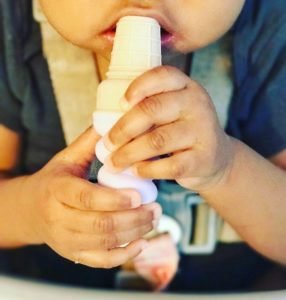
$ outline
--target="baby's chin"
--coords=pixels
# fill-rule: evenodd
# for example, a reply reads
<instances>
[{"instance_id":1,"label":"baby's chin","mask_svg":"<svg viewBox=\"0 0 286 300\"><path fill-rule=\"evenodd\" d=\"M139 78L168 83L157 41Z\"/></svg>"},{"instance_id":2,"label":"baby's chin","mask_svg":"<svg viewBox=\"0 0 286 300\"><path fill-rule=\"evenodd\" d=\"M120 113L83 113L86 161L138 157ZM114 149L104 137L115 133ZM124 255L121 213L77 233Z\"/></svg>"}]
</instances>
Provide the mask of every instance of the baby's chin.
<instances>
[{"instance_id":1,"label":"baby's chin","mask_svg":"<svg viewBox=\"0 0 286 300\"><path fill-rule=\"evenodd\" d=\"M205 47L206 45L207 47L207 43L191 41L177 41L177 42L174 46L174 51L177 52L185 54L188 53L193 52L200 49Z\"/></svg>"},{"instance_id":2,"label":"baby's chin","mask_svg":"<svg viewBox=\"0 0 286 300\"><path fill-rule=\"evenodd\" d=\"M193 52L206 47L214 42L220 38L221 36L204 35L204 36L197 32L192 32L192 33L181 35L183 34L178 34L174 42L173 47L175 51L182 53L188 53Z\"/></svg>"},{"instance_id":3,"label":"baby's chin","mask_svg":"<svg viewBox=\"0 0 286 300\"><path fill-rule=\"evenodd\" d=\"M111 56L112 48L112 43L109 42L97 36L98 37L91 38L87 40L67 39L65 36L64 38L69 42L75 46L92 52L95 54L105 58L105 59L110 60Z\"/></svg>"}]
</instances>

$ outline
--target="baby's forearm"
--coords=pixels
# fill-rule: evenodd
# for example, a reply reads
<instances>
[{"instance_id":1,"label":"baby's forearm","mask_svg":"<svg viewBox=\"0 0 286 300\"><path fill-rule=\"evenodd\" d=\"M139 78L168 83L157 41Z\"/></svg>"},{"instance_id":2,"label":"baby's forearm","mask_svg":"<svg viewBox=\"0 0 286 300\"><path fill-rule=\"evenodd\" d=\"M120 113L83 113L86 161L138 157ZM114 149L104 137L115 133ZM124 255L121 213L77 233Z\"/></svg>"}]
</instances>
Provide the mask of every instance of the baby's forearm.
<instances>
[{"instance_id":1,"label":"baby's forearm","mask_svg":"<svg viewBox=\"0 0 286 300\"><path fill-rule=\"evenodd\" d=\"M0 206L0 248L10 248L23 246L31 244L36 244L32 237L32 233L30 232L31 224L31 216L32 206L28 198L23 197L22 190L23 184L27 177L8 178L4 175L0 177L0 193L1 197Z\"/></svg>"},{"instance_id":2,"label":"baby's forearm","mask_svg":"<svg viewBox=\"0 0 286 300\"><path fill-rule=\"evenodd\" d=\"M243 239L259 252L281 263L286 263L286 173L259 155L244 144L236 140L232 140L234 149L234 157L233 164L226 178L217 186L207 191L200 193L206 200L225 220L231 224Z\"/></svg>"}]
</instances>

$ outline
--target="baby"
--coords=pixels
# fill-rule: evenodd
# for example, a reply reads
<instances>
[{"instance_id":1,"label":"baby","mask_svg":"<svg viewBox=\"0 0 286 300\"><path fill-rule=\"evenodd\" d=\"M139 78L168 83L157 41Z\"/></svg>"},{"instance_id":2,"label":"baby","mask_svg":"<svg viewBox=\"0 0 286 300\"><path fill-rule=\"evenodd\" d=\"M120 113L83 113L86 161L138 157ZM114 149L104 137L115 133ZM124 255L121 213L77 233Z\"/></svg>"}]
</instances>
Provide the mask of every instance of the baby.
<instances>
[{"instance_id":1,"label":"baby","mask_svg":"<svg viewBox=\"0 0 286 300\"><path fill-rule=\"evenodd\" d=\"M111 171L118 172L130 166L138 176L145 178L173 180L186 189L197 191L225 220L229 222L245 241L262 254L280 262L285 262L286 241L284 231L286 205L282 198L285 193L285 174L244 144L226 134L219 124L215 110L209 95L203 87L176 67L163 66L144 73L131 84L125 95L125 105L129 110L104 138L105 146L114 154L105 162ZM157 246L148 248L148 243L140 238L157 224L161 214L161 208L157 203L141 206L138 192L131 190L114 190L89 183L85 179L87 170L94 157L94 147L100 137L93 129L89 129L72 144L52 157L56 151L50 151L51 161L36 165L34 172L22 171L18 177L5 176L16 170L18 163L30 157L33 147L42 136L34 134L36 127L42 129L40 116L22 117L32 107L23 102L20 110L6 109L6 105L1 106L0 121L0 141L1 147L0 166L3 176L1 180L0 233L2 247L14 247L45 244L67 259L93 268L112 268L133 259L138 272L153 282L156 288L165 288L176 272L178 256L170 240L163 246L170 255L161 265L167 265L167 272L161 268L157 273L162 275L151 277L156 261L162 259L158 253L166 241L161 237L157 238ZM129 15L147 16L156 19L162 27L162 45L173 52L193 52L217 40L232 28L247 0L211 0L207 1L187 0L104 0L40 0L42 9L49 22L68 42L92 52L99 77L104 80L110 59L116 24L121 17ZM285 153L282 145L267 153L278 164L285 165ZM0 77L3 91L1 97L9 99L12 107L13 97L9 97L9 84ZM39 100L38 109L32 110L35 114L45 110L49 104ZM26 161L26 170L32 170L32 159ZM45 89L45 85L37 85L37 92ZM242 20L237 26L237 35L242 27ZM131 243L125 248L117 247L126 243ZM153 162L152 157L162 157ZM32 118L33 124L27 124ZM15 117L13 123L9 118Z\"/></svg>"}]
</instances>

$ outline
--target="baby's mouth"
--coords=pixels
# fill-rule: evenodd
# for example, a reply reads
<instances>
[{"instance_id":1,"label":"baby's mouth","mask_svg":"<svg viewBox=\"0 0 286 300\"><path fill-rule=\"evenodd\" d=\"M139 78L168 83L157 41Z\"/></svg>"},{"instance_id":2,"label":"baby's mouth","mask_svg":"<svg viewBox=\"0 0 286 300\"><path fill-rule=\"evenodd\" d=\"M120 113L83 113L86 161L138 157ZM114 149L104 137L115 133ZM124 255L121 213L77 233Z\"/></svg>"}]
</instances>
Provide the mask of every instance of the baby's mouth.
<instances>
[{"instance_id":1,"label":"baby's mouth","mask_svg":"<svg viewBox=\"0 0 286 300\"><path fill-rule=\"evenodd\" d=\"M103 37L113 44L116 32L116 25L113 25L112 27L106 30L102 33Z\"/></svg>"},{"instance_id":2,"label":"baby's mouth","mask_svg":"<svg viewBox=\"0 0 286 300\"><path fill-rule=\"evenodd\" d=\"M174 35L166 30L165 28L161 27L161 45L164 47L171 48L174 38Z\"/></svg>"},{"instance_id":3,"label":"baby's mouth","mask_svg":"<svg viewBox=\"0 0 286 300\"><path fill-rule=\"evenodd\" d=\"M161 45L164 47L171 48L174 39L174 35L165 29L166 28L161 27ZM112 27L103 32L103 37L113 44L116 32L116 25L113 25Z\"/></svg>"}]
</instances>

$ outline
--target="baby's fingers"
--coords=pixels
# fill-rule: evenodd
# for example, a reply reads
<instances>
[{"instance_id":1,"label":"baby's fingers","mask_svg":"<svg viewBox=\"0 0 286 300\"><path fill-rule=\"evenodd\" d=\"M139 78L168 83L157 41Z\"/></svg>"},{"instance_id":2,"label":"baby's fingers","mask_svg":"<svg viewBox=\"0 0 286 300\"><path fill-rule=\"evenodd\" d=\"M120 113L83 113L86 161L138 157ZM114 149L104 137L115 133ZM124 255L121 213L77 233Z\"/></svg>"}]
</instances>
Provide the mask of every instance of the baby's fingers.
<instances>
[{"instance_id":1,"label":"baby's fingers","mask_svg":"<svg viewBox=\"0 0 286 300\"><path fill-rule=\"evenodd\" d=\"M137 162L143 161L174 152L192 148L196 141L196 135L192 131L191 126L187 131L188 125L186 121L179 121L167 125L161 126L141 136L115 151L105 162L108 167L114 170L119 170L125 169Z\"/></svg>"},{"instance_id":2,"label":"baby's fingers","mask_svg":"<svg viewBox=\"0 0 286 300\"><path fill-rule=\"evenodd\" d=\"M125 210L141 206L141 200L140 195L137 191L129 189L115 190L91 183L86 180L70 176L66 176L55 180L51 193L53 193L57 200L66 205L80 210L89 211L112 211Z\"/></svg>"},{"instance_id":3,"label":"baby's fingers","mask_svg":"<svg viewBox=\"0 0 286 300\"><path fill-rule=\"evenodd\" d=\"M147 225L151 226L153 221L157 220L161 217L162 210L158 203L151 203L151 204L142 206L138 208L130 210L113 212L92 212L82 211L75 209L67 207L64 212L65 212L64 218L60 218L61 225L70 230L76 232L92 234L99 235L109 235L116 234L119 232L123 232L132 229L136 229L142 226Z\"/></svg>"},{"instance_id":4,"label":"baby's fingers","mask_svg":"<svg viewBox=\"0 0 286 300\"><path fill-rule=\"evenodd\" d=\"M166 124L170 124L181 119L187 120L190 119L190 95L189 90L185 89L185 90L169 92L162 94L153 95L145 99L135 106L122 117L104 138L104 142L107 148L111 151L113 151L156 126L160 126Z\"/></svg>"},{"instance_id":5,"label":"baby's fingers","mask_svg":"<svg viewBox=\"0 0 286 300\"><path fill-rule=\"evenodd\" d=\"M142 250L146 248L148 244L145 240L139 240L131 243L126 247L121 247L113 249L107 251L103 250L101 251L97 250L83 251L75 252L73 260L76 262L90 267L99 268L104 268L108 269L119 266L123 264L129 260L134 258L140 254Z\"/></svg>"},{"instance_id":6,"label":"baby's fingers","mask_svg":"<svg viewBox=\"0 0 286 300\"><path fill-rule=\"evenodd\" d=\"M191 80L191 79L179 70L173 67L169 66L160 66L148 71L140 76L132 82L127 91L125 95L126 99L126 106L133 106L142 100L153 95L159 94L171 91L176 91L184 89Z\"/></svg>"},{"instance_id":7,"label":"baby's fingers","mask_svg":"<svg viewBox=\"0 0 286 300\"><path fill-rule=\"evenodd\" d=\"M163 179L167 179L174 180L182 178L186 178L198 175L197 172L199 165L198 159L195 159L195 152L191 150L188 150L176 153L172 156L153 161L147 161L138 163L134 165L133 170L137 175L144 178Z\"/></svg>"},{"instance_id":8,"label":"baby's fingers","mask_svg":"<svg viewBox=\"0 0 286 300\"><path fill-rule=\"evenodd\" d=\"M172 156L154 161L149 161L137 163L132 167L134 173L141 177L146 178L176 180L181 185L186 188L196 190L200 190L204 189L210 180L211 177L214 183L219 181L223 175L223 170L219 170L216 166L215 157L211 155L200 155L199 151L190 149L185 151L174 153ZM205 167L210 166L212 167Z\"/></svg>"}]
</instances>

